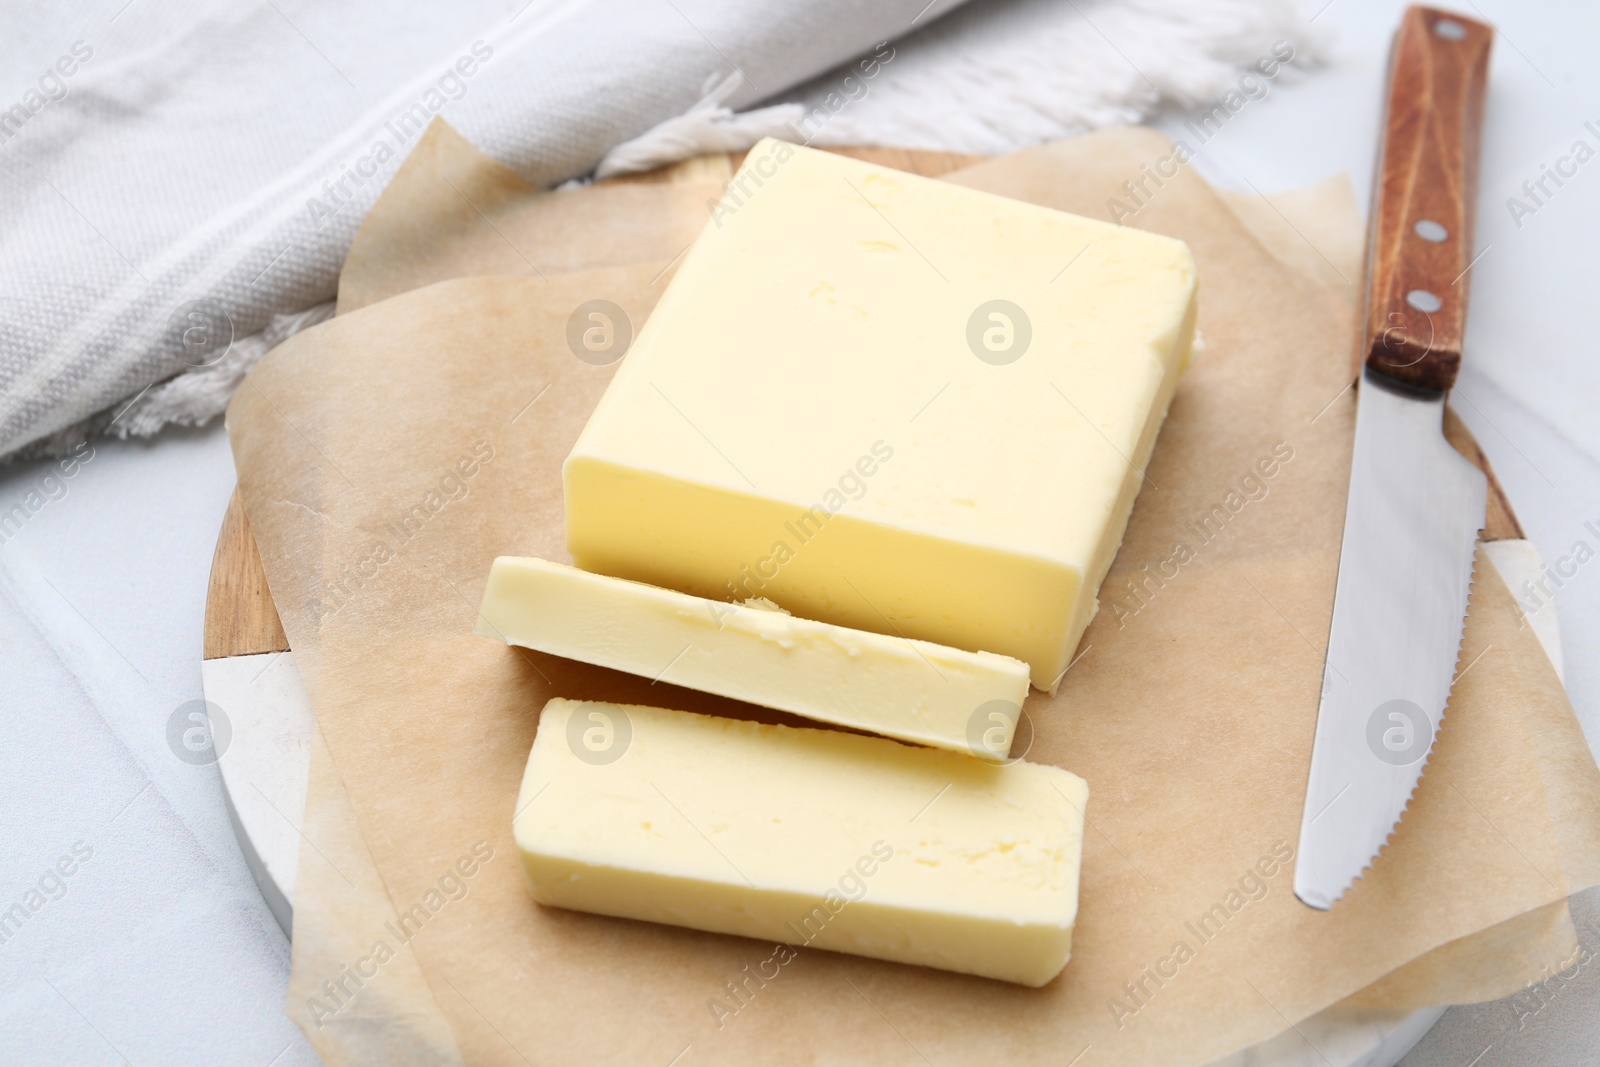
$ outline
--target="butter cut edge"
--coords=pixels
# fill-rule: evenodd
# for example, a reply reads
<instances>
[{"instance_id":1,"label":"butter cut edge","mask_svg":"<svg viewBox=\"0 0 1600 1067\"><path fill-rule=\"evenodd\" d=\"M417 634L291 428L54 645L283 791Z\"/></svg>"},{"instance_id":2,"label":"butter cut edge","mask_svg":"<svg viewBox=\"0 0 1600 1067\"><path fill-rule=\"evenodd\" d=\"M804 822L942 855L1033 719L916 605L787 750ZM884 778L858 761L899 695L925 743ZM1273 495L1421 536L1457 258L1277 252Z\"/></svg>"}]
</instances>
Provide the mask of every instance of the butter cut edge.
<instances>
[{"instance_id":1,"label":"butter cut edge","mask_svg":"<svg viewBox=\"0 0 1600 1067\"><path fill-rule=\"evenodd\" d=\"M761 601L729 603L529 557L500 557L493 562L479 613L476 632L510 644L899 740L961 753L990 762L1008 758L1029 685L1029 665L1011 657L878 633L796 616Z\"/></svg>"}]
</instances>

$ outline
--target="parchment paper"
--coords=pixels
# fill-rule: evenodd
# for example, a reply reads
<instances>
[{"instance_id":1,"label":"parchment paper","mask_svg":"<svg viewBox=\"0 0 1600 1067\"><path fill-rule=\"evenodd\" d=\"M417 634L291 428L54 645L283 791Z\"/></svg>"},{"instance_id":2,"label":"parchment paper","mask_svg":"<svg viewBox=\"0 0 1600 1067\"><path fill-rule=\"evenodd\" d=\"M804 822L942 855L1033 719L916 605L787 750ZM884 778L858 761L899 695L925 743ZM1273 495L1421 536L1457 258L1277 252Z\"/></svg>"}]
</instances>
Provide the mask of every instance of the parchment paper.
<instances>
[{"instance_id":1,"label":"parchment paper","mask_svg":"<svg viewBox=\"0 0 1600 1067\"><path fill-rule=\"evenodd\" d=\"M505 258L512 233L533 241L549 272L584 269L665 254L689 229L680 216L734 170L725 156L706 156L646 176L651 181L680 186L617 195L615 185L585 189L551 200L475 147L438 119L373 211L341 275L341 290L380 297L419 288L434 281L519 265ZM1437 948L1286 1033L1292 1040L1331 1041L1342 1011L1370 1021L1374 1010L1403 1013L1416 1007L1491 999L1543 962L1566 959L1576 938L1565 901ZM1219 198L1269 253L1356 313L1359 304L1364 230L1349 180L1339 176L1315 186L1272 195L1218 190ZM351 927L377 928L393 911L386 895L369 897L370 915L347 915ZM336 774L327 775L330 809L350 811ZM301 883L301 906L314 908L320 868ZM334 886L333 898L347 911L354 902L346 887ZM339 966L334 955L306 970L319 974ZM523 255L518 273L546 274ZM596 218L603 219L608 240L592 240ZM306 936L297 940L297 959L310 954ZM1330 1033L1319 1040L1308 1035L1320 1024ZM1106 138L1138 138L1140 133L1115 133ZM541 226L536 221L554 214L557 220ZM922 154L923 173L932 156ZM581 224L559 221L563 213Z\"/></svg>"},{"instance_id":2,"label":"parchment paper","mask_svg":"<svg viewBox=\"0 0 1600 1067\"><path fill-rule=\"evenodd\" d=\"M433 1048L437 1042L408 1038L430 1018L437 1029L448 1029L424 983L410 980L415 965L388 968L362 986L359 1011L311 1011L321 985L397 917L367 852L343 786L320 743L314 750L305 832L308 842L297 881L297 919L289 1012L313 1038L325 1059L356 1063L392 1060L397 1049ZM575 191L552 202L440 122L436 122L371 214L342 275L342 291L378 297L421 287L446 275L468 276L474 264L504 265L509 234L530 230L523 222L542 208L558 207L581 219L599 213L588 201L611 196L607 187ZM1477 1000L1527 972L1528 962L1564 958L1574 938L1564 901L1433 951L1351 997L1285 1030L1274 1041L1336 1058L1344 1047L1405 1017L1412 1006ZM1273 255L1354 308L1361 252L1360 216L1348 180L1338 178L1268 199L1252 194L1220 193L1230 209ZM683 197L659 190L605 203L608 232L631 235L628 241L595 243L583 226L558 225L531 231L540 258L565 269L583 269L642 252L663 253L681 233ZM655 175L659 182L693 184L732 173L725 157L703 157ZM523 273L535 273L531 259L522 259ZM325 858L340 856L337 872Z\"/></svg>"},{"instance_id":3,"label":"parchment paper","mask_svg":"<svg viewBox=\"0 0 1600 1067\"><path fill-rule=\"evenodd\" d=\"M386 1064L400 1067L453 1067L462 1063L449 1024L439 1010L415 956L384 926L398 921L319 730L314 733L306 813L302 822L303 848L297 873L291 979L287 998L288 1014L309 1038L326 1065ZM374 960L372 946L384 938L396 950L391 958ZM323 983L331 983L338 992L331 996Z\"/></svg>"},{"instance_id":4,"label":"parchment paper","mask_svg":"<svg viewBox=\"0 0 1600 1067\"><path fill-rule=\"evenodd\" d=\"M645 262L674 263L700 231L708 214L706 205L721 194L721 180L732 174L725 157L711 157L721 163L694 161L672 168L671 180L604 184L564 191L538 191L518 175L472 146L443 120L435 119L358 231L341 272L336 310L341 314L432 282L470 275L532 274L540 277L607 266Z\"/></svg>"},{"instance_id":5,"label":"parchment paper","mask_svg":"<svg viewBox=\"0 0 1600 1067\"><path fill-rule=\"evenodd\" d=\"M581 190L551 202L440 122L436 122L370 216L342 275L342 291L380 296L421 287L442 277L470 275L475 264L505 265L509 232L530 231L541 258L564 269L581 269L647 251L665 252L684 227L673 215L686 200L668 189L604 203L608 232L630 236L626 241L593 242L586 227L557 224L541 230L524 224L540 210L558 206L580 220L600 214L588 201L611 195L608 187ZM288 1008L331 1061L333 1040L346 1039L341 1052L352 1063L392 1058L392 1046L368 1043L413 1031L423 1015L443 1019L424 986L408 980L394 991L389 969L364 987L359 1026L308 1009L319 982L343 968L352 941L397 919L367 852L343 787L320 744L314 752L306 834L313 847L304 854L298 883L294 984ZM1382 1031L1417 1006L1465 1002L1495 996L1547 961L1567 958L1575 937L1564 900L1435 949L1344 1000L1280 1033L1274 1043L1336 1058L1367 1029ZM1269 252L1354 309L1363 229L1349 181L1337 177L1314 187L1265 196L1221 191L1220 198ZM725 157L703 157L652 176L659 182L703 184L733 172ZM388 1027L375 1026L380 1006L397 998L402 1002ZM332 869L324 856L339 855L341 868L365 867L347 876ZM521 257L523 273L537 273L531 260Z\"/></svg>"},{"instance_id":6,"label":"parchment paper","mask_svg":"<svg viewBox=\"0 0 1600 1067\"><path fill-rule=\"evenodd\" d=\"M726 979L768 952L752 942L538 909L527 900L509 858L509 802L545 695L604 696L703 708L719 702L504 648L468 635L488 558L509 550L561 557L558 465L606 377L564 350L565 315L581 301L604 294L640 316L654 295L643 269L562 278L450 282L338 320L283 347L255 374L229 415L242 481L267 571L333 754L390 897L405 911L480 834L495 850L467 898L446 904L411 943L469 1062L520 1062L519 1047L544 1062L695 1059L915 1059L913 1045L953 1062L1009 1055L1024 1061L1068 1059L1090 1045L1083 1062L1201 1062L1274 1033L1434 948L1556 900L1595 880L1595 771L1552 675L1492 573L1481 575L1463 663L1473 660L1411 813L1373 872L1331 916L1314 915L1293 901L1283 869L1161 986L1137 1002L1122 989L1168 955L1190 921L1226 895L1279 842L1294 843L1335 561L1353 405L1341 390L1349 311L1267 255L1197 181L1171 181L1136 221L1189 240L1201 262L1207 349L1179 393L1127 539L1107 589L1165 553L1190 517L1207 512L1275 442L1290 443L1296 455L1193 561L1121 626L1103 612L1059 698L1029 701L1037 736L1029 758L1060 760L1094 785L1078 951L1063 978L1041 991L810 952L719 1031L705 1005ZM975 168L963 178L1093 214L1155 145L1090 139ZM375 541L480 439L496 456L380 565L370 560ZM333 597L322 583L349 565L365 577L353 594Z\"/></svg>"}]
</instances>

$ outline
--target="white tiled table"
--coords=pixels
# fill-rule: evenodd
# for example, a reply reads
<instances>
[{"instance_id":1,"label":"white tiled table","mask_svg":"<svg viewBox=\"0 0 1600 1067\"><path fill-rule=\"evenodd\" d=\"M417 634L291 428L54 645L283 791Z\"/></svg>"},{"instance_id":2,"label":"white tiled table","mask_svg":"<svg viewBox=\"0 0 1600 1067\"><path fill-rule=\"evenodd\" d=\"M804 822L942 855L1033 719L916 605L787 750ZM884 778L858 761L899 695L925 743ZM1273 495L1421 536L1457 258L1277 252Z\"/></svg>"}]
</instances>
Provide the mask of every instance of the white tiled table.
<instances>
[{"instance_id":1,"label":"white tiled table","mask_svg":"<svg viewBox=\"0 0 1600 1067\"><path fill-rule=\"evenodd\" d=\"M8 907L79 841L93 854L0 950L0 1059L7 1063L315 1065L316 1057L281 1011L289 961L288 945L250 880L224 811L216 770L178 760L167 742L168 719L182 703L200 698L199 657L206 575L233 474L224 433L214 426L141 443L98 442L94 459L0 548L0 902ZM1500 27L1488 115L1478 245L1489 246L1473 272L1473 309L1458 409L1485 449L1547 562L1569 554L1580 539L1600 550L1600 473L1600 359L1592 330L1600 231L1600 160L1592 161L1517 229L1504 201L1580 138L1600 147L1584 120L1600 121L1600 8L1590 3L1478 2ZM1337 33L1328 69L1296 83L1280 79L1267 99L1250 103L1202 151L1197 166L1217 184L1273 192L1349 171L1364 194L1372 159L1387 38L1401 11L1399 0L1333 0L1314 23ZM1510 1002L1453 1009L1407 1058L1406 1064L1589 1064L1600 1044L1600 979L1593 964L1565 983L1537 1016ZM1569 690L1592 744L1600 735L1600 567L1591 562L1557 593ZM38 487L45 464L0 467L0 507ZM1575 910L1586 944L1600 953L1600 897L1590 893ZM1181 137L1178 117L1161 122Z\"/></svg>"}]
</instances>

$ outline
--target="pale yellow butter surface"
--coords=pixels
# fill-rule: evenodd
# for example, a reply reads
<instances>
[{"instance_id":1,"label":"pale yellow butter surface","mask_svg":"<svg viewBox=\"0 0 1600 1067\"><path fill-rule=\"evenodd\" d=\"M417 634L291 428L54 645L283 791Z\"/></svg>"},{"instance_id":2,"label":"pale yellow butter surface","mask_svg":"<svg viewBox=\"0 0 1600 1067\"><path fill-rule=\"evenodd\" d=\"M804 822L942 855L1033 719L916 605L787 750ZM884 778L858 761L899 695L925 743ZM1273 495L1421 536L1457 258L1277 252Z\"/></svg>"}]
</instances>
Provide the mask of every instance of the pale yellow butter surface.
<instances>
[{"instance_id":1,"label":"pale yellow butter surface","mask_svg":"<svg viewBox=\"0 0 1600 1067\"><path fill-rule=\"evenodd\" d=\"M765 596L799 616L1022 658L1042 689L1056 685L1096 607L1096 592L1114 556L1192 340L1196 289L1195 261L1182 242L804 148L766 141L756 146L644 327L564 466L568 546L579 567L723 600Z\"/></svg>"},{"instance_id":2,"label":"pale yellow butter surface","mask_svg":"<svg viewBox=\"0 0 1600 1067\"><path fill-rule=\"evenodd\" d=\"M531 892L539 903L952 970L1035 986L1051 981L1069 959L1077 902L1087 784L1060 768L1023 762L998 765L956 754L836 731L775 726L664 709L556 699L545 706L518 800L513 829Z\"/></svg>"},{"instance_id":3,"label":"pale yellow butter surface","mask_svg":"<svg viewBox=\"0 0 1600 1067\"><path fill-rule=\"evenodd\" d=\"M477 632L529 648L867 731L1000 761L1007 756L1029 682L1026 664L1007 657L971 652L794 617L782 612L709 600L645 584L597 575L535 558L501 557L494 561L480 611Z\"/></svg>"}]
</instances>

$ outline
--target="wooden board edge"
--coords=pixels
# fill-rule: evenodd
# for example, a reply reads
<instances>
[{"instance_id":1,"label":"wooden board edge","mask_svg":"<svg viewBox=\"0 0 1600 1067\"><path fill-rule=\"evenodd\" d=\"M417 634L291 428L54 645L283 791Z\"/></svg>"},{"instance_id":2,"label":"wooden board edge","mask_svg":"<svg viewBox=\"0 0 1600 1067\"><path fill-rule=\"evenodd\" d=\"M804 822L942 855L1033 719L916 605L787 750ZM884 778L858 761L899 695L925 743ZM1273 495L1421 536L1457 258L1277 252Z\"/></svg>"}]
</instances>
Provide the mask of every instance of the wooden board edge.
<instances>
[{"instance_id":1,"label":"wooden board edge","mask_svg":"<svg viewBox=\"0 0 1600 1067\"><path fill-rule=\"evenodd\" d=\"M1485 453L1475 438L1452 408L1446 405L1444 419L1444 433L1448 441L1466 458L1484 473L1488 482L1488 495L1485 522L1481 538L1485 542L1525 539L1525 535L1502 485L1498 480Z\"/></svg>"},{"instance_id":2,"label":"wooden board edge","mask_svg":"<svg viewBox=\"0 0 1600 1067\"><path fill-rule=\"evenodd\" d=\"M239 490L236 486L224 514L210 571L204 623L203 659L210 660L231 656L288 651L288 640L269 590L259 551L244 510Z\"/></svg>"}]
</instances>

